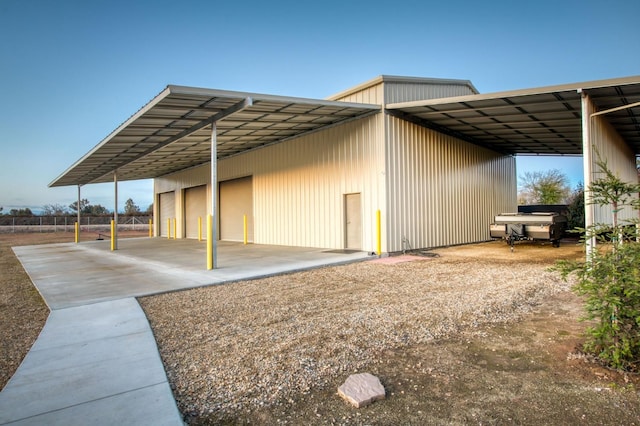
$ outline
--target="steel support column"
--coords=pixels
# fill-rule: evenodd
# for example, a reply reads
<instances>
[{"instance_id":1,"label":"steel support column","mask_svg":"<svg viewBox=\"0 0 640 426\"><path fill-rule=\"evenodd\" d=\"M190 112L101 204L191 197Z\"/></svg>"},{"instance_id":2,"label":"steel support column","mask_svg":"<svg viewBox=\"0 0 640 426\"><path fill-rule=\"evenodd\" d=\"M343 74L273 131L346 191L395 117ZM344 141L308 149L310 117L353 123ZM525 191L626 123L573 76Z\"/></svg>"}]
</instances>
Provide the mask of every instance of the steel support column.
<instances>
[{"instance_id":1,"label":"steel support column","mask_svg":"<svg viewBox=\"0 0 640 426\"><path fill-rule=\"evenodd\" d=\"M80 241L80 237L81 205L81 185L78 185L78 190L77 211L77 220L76 237L76 241L74 242L78 243Z\"/></svg>"},{"instance_id":2,"label":"steel support column","mask_svg":"<svg viewBox=\"0 0 640 426\"><path fill-rule=\"evenodd\" d=\"M591 140L591 102L589 96L579 88L579 93L581 93L581 107L582 129L583 155L584 199L585 197L585 228L589 229L595 223L595 206L590 203L591 195L589 189L593 181L593 148ZM586 256L589 260L596 244L595 236L586 240Z\"/></svg>"},{"instance_id":3,"label":"steel support column","mask_svg":"<svg viewBox=\"0 0 640 426\"><path fill-rule=\"evenodd\" d=\"M212 269L217 268L217 232L218 214L217 207L218 201L217 166L217 125L215 121L212 123L211 138L211 209L212 221L211 226L207 228L209 232L208 241L212 248L211 253L211 258L207 260Z\"/></svg>"},{"instance_id":4,"label":"steel support column","mask_svg":"<svg viewBox=\"0 0 640 426\"><path fill-rule=\"evenodd\" d=\"M118 210L117 212L118 206L118 188L117 171L114 171L114 221L115 223L114 232L112 236L113 240L113 244L114 250L118 250Z\"/></svg>"}]
</instances>

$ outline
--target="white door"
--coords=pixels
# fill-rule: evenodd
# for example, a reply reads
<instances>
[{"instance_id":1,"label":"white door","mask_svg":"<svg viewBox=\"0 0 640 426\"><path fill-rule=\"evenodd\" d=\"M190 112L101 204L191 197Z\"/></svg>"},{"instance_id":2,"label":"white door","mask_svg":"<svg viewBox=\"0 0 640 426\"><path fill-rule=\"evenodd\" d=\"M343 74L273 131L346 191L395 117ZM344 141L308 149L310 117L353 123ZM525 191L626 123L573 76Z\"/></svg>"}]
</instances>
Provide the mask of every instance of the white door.
<instances>
[{"instance_id":1,"label":"white door","mask_svg":"<svg viewBox=\"0 0 640 426\"><path fill-rule=\"evenodd\" d=\"M345 245L347 249L352 249L361 250L362 246L362 223L361 200L361 193L357 193L353 194L345 194L345 230L346 232Z\"/></svg>"}]
</instances>

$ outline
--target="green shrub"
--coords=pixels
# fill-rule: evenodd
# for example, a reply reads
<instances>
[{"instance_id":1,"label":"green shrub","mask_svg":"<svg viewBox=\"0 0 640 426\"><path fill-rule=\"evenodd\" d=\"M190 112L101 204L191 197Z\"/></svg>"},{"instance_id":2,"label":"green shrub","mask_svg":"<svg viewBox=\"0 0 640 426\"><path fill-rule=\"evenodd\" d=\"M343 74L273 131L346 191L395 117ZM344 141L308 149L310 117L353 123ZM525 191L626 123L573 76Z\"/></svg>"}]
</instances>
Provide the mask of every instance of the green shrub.
<instances>
[{"instance_id":1,"label":"green shrub","mask_svg":"<svg viewBox=\"0 0 640 426\"><path fill-rule=\"evenodd\" d=\"M587 244L590 238L596 239L597 245L584 262L568 261L559 261L555 267L566 279L569 274L576 274L577 282L574 289L578 294L584 296L586 314L584 319L592 321L594 325L587 329L587 338L583 346L584 351L594 355L611 368L629 371L640 371L640 244L637 240L638 236L637 220L627 221L618 221L618 212L626 205L638 211L638 195L640 185L623 182L608 169L606 163L599 161L603 176L589 185L590 197L587 203L611 207L613 212L613 224L596 224L587 228L582 243Z\"/></svg>"}]
</instances>

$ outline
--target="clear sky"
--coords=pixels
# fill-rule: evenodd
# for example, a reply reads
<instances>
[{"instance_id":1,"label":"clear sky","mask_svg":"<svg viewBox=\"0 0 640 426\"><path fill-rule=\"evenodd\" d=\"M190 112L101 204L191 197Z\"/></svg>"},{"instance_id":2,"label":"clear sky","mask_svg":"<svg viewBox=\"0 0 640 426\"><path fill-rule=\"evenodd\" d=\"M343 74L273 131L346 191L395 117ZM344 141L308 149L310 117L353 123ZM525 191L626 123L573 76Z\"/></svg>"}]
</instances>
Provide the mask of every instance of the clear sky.
<instances>
[{"instance_id":1,"label":"clear sky","mask_svg":"<svg viewBox=\"0 0 640 426\"><path fill-rule=\"evenodd\" d=\"M0 204L5 210L28 207L37 212L44 204L69 204L77 199L77 187L50 188L46 186L169 84L316 98L324 98L382 74L471 80L481 93L627 76L640 74L640 56L636 50L640 35L640 0L473 1L375 1L325 0L321 1L111 0L0 0ZM566 172L573 185L582 180L581 158L561 159L518 159L518 173L558 168ZM119 183L120 210L128 197L145 210L152 201L151 181ZM82 197L113 210L113 184L83 186Z\"/></svg>"}]
</instances>

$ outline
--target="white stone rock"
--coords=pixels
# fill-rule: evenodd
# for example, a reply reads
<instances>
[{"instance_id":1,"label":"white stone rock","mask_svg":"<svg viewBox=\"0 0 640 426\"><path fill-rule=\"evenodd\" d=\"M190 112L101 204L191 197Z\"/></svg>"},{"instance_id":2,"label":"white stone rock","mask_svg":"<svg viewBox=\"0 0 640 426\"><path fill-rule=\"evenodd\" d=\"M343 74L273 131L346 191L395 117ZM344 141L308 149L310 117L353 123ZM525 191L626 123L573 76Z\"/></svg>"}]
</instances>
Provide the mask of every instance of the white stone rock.
<instances>
[{"instance_id":1,"label":"white stone rock","mask_svg":"<svg viewBox=\"0 0 640 426\"><path fill-rule=\"evenodd\" d=\"M345 383L338 388L338 394L350 403L357 408L365 406L375 401L385 399L386 394L383 386L377 377L368 373L362 373L349 376Z\"/></svg>"}]
</instances>

